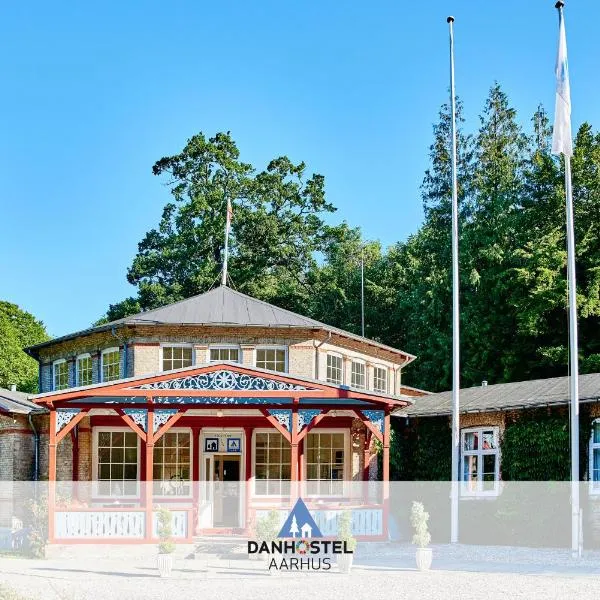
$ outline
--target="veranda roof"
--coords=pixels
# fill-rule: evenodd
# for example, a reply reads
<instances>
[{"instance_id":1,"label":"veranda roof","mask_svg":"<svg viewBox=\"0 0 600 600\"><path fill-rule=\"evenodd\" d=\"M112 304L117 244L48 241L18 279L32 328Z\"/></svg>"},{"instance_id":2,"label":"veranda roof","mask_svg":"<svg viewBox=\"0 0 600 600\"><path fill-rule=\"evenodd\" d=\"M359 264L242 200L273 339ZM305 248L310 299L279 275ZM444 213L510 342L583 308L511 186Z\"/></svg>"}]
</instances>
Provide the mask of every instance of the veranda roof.
<instances>
[{"instance_id":1,"label":"veranda roof","mask_svg":"<svg viewBox=\"0 0 600 600\"><path fill-rule=\"evenodd\" d=\"M319 381L304 377L271 371L255 367L251 368L237 363L223 361L113 381L43 393L30 397L37 404L48 404L76 402L86 402L98 404L139 404L147 402L148 397L153 397L153 403L179 405L184 404L209 405L220 404L252 406L261 406L267 403L283 405L291 404L294 398L299 398L299 404L317 404L333 408L337 405L354 405L358 408L402 407L411 403L410 396L396 396Z\"/></svg>"}]
</instances>

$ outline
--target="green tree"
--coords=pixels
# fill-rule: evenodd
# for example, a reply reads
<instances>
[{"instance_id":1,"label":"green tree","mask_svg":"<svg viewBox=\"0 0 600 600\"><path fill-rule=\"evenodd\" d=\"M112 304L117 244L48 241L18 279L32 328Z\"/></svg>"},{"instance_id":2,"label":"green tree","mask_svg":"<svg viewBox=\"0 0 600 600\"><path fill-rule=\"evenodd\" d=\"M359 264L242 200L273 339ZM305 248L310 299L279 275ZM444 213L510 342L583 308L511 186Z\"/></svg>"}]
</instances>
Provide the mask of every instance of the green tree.
<instances>
[{"instance_id":1,"label":"green tree","mask_svg":"<svg viewBox=\"0 0 600 600\"><path fill-rule=\"evenodd\" d=\"M229 273L235 288L266 300L277 300L284 306L298 306L298 298L307 298L307 273L316 267L316 254L326 250L334 230L324 225L323 216L336 210L325 200L323 176L315 174L307 177L305 163L295 164L285 156L271 160L266 169L257 173L252 166L241 161L239 151L229 133L219 133L208 140L201 132L189 140L181 153L160 159L152 168L156 176L166 176L174 201L166 204L158 227L148 232L139 244L138 252L127 274L128 281L138 287L138 295L110 307L106 318L111 319L163 305L205 291L218 282L222 266L227 201L231 201L234 215L230 240Z\"/></svg>"},{"instance_id":2,"label":"green tree","mask_svg":"<svg viewBox=\"0 0 600 600\"><path fill-rule=\"evenodd\" d=\"M4 301L0 301L0 387L6 387L16 383L18 390L32 393L37 391L38 369L37 361L23 353L23 348L50 339L42 322L37 320L33 315L21 309L17 305Z\"/></svg>"}]
</instances>

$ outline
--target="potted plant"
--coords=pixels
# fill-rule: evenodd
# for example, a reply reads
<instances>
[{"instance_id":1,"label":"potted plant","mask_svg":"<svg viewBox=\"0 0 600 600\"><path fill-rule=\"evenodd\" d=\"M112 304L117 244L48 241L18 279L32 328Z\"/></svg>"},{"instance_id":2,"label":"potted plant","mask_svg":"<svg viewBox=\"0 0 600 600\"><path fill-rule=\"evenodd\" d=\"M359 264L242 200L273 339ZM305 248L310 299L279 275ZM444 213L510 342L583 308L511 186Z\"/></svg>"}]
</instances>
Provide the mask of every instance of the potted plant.
<instances>
[{"instance_id":1,"label":"potted plant","mask_svg":"<svg viewBox=\"0 0 600 600\"><path fill-rule=\"evenodd\" d=\"M412 539L413 544L417 545L416 556L416 560L417 568L421 571L429 570L432 562L432 550L428 546L431 540L431 536L428 530L429 513L426 512L421 502L413 501L411 510L410 521L415 532Z\"/></svg>"},{"instance_id":2,"label":"potted plant","mask_svg":"<svg viewBox=\"0 0 600 600\"><path fill-rule=\"evenodd\" d=\"M357 540L352 534L352 516L351 511L344 511L340 516L338 522L338 536L341 542L345 542L344 549L349 553L338 554L336 558L339 570L343 573L350 573L352 567L354 554L357 544Z\"/></svg>"},{"instance_id":3,"label":"potted plant","mask_svg":"<svg viewBox=\"0 0 600 600\"><path fill-rule=\"evenodd\" d=\"M172 554L175 550L175 544L173 540L173 535L172 514L167 508L161 508L158 512L158 533L159 539L157 563L160 577L170 577L173 564Z\"/></svg>"}]
</instances>

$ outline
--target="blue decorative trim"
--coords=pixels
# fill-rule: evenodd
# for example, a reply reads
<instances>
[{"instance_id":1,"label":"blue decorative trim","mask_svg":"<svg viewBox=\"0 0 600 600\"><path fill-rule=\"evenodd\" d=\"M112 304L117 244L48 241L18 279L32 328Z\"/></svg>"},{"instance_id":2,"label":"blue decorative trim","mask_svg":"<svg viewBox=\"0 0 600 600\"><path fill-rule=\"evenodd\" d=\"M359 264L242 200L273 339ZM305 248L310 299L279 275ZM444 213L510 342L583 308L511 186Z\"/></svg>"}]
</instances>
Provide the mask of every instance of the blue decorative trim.
<instances>
[{"instance_id":1,"label":"blue decorative trim","mask_svg":"<svg viewBox=\"0 0 600 600\"><path fill-rule=\"evenodd\" d=\"M188 405L256 405L267 404L271 405L276 404L284 406L292 403L292 398L271 398L263 397L259 398L251 397L204 397L169 396L165 397L154 397L155 404L170 405L180 405L184 404Z\"/></svg>"},{"instance_id":2,"label":"blue decorative trim","mask_svg":"<svg viewBox=\"0 0 600 600\"><path fill-rule=\"evenodd\" d=\"M125 408L123 410L124 414L130 416L135 423L146 433L148 429L147 425L148 421L147 409Z\"/></svg>"},{"instance_id":3,"label":"blue decorative trim","mask_svg":"<svg viewBox=\"0 0 600 600\"><path fill-rule=\"evenodd\" d=\"M56 434L67 425L68 425L73 418L81 412L81 409L77 408L71 408L67 409L56 409Z\"/></svg>"},{"instance_id":4,"label":"blue decorative trim","mask_svg":"<svg viewBox=\"0 0 600 600\"><path fill-rule=\"evenodd\" d=\"M384 434L384 420L385 414L383 410L363 410L362 412L372 424L376 426L380 433Z\"/></svg>"},{"instance_id":5,"label":"blue decorative trim","mask_svg":"<svg viewBox=\"0 0 600 600\"><path fill-rule=\"evenodd\" d=\"M308 427L314 418L319 415L322 411L318 409L300 409L298 412L299 417L298 426L298 432L300 432L304 427Z\"/></svg>"},{"instance_id":6,"label":"blue decorative trim","mask_svg":"<svg viewBox=\"0 0 600 600\"><path fill-rule=\"evenodd\" d=\"M160 428L160 426L168 422L172 415L179 413L177 409L161 409L155 411L153 415L153 434Z\"/></svg>"},{"instance_id":7,"label":"blue decorative trim","mask_svg":"<svg viewBox=\"0 0 600 600\"><path fill-rule=\"evenodd\" d=\"M267 409L268 413L276 418L281 425L286 428L288 432L291 432L291 425L292 409Z\"/></svg>"},{"instance_id":8,"label":"blue decorative trim","mask_svg":"<svg viewBox=\"0 0 600 600\"><path fill-rule=\"evenodd\" d=\"M136 389L159 390L163 389L182 390L213 390L270 391L295 390L300 391L310 389L304 386L282 382L264 377L259 377L227 370L220 370L211 372L135 386L127 389Z\"/></svg>"}]
</instances>

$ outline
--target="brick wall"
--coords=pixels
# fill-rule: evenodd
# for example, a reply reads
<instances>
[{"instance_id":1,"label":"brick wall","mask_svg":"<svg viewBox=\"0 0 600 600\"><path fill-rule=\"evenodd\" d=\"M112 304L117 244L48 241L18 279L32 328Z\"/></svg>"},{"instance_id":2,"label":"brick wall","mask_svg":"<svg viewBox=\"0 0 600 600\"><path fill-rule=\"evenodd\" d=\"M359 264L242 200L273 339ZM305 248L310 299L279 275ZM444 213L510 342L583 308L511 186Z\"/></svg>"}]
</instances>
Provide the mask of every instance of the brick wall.
<instances>
[{"instance_id":1,"label":"brick wall","mask_svg":"<svg viewBox=\"0 0 600 600\"><path fill-rule=\"evenodd\" d=\"M309 378L315 378L315 349L311 339L304 342L290 345L288 349L288 364L289 372L293 374Z\"/></svg>"},{"instance_id":2,"label":"brick wall","mask_svg":"<svg viewBox=\"0 0 600 600\"><path fill-rule=\"evenodd\" d=\"M0 415L0 526L6 526L10 524L11 518L15 516L22 519L24 515L25 505L30 495L29 491L24 482L33 480L34 448L34 437L26 416L22 415ZM11 484L18 481L16 485Z\"/></svg>"},{"instance_id":3,"label":"brick wall","mask_svg":"<svg viewBox=\"0 0 600 600\"><path fill-rule=\"evenodd\" d=\"M136 376L155 373L163 369L160 363L160 347L158 343L148 344L136 344L131 346L133 357L132 362L133 374Z\"/></svg>"},{"instance_id":4,"label":"brick wall","mask_svg":"<svg viewBox=\"0 0 600 600\"><path fill-rule=\"evenodd\" d=\"M120 328L115 336L109 331L90 334L49 346L40 350L41 376L41 391L52 390L52 361L62 358L73 361L78 354L88 353L92 356L94 365L94 382L98 381L98 356L102 349L128 344L127 361L127 372L123 369L123 377L155 372L161 369L159 362L159 343L195 343L196 364L207 363L206 347L211 344L233 344L250 347L261 345L273 345L290 346L289 360L291 372L311 377L315 376L314 355L314 343L322 343L321 350L334 349L344 354L391 367L396 367L404 363L404 357L398 353L360 341L314 329L282 331L275 331L270 328L209 327L163 326L139 325ZM319 369L321 373L326 366L326 357L320 356ZM251 365L250 354L243 350L244 364ZM313 354L310 360L305 356Z\"/></svg>"}]
</instances>

